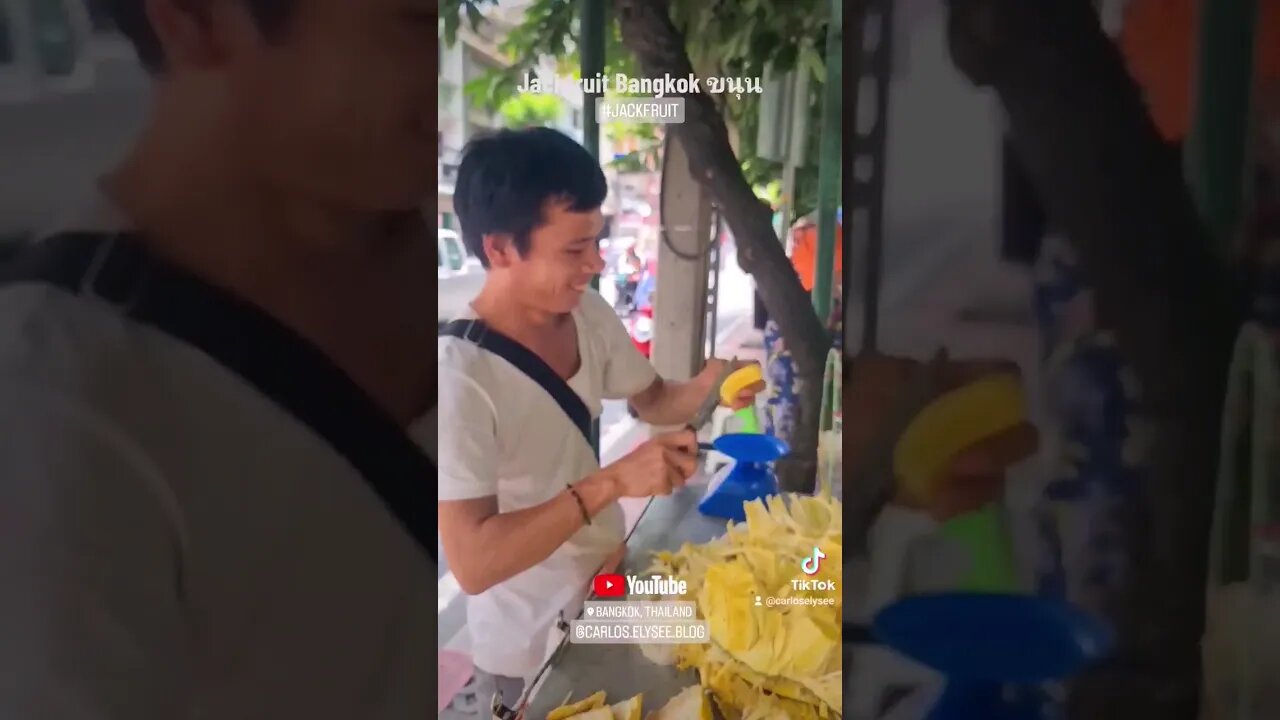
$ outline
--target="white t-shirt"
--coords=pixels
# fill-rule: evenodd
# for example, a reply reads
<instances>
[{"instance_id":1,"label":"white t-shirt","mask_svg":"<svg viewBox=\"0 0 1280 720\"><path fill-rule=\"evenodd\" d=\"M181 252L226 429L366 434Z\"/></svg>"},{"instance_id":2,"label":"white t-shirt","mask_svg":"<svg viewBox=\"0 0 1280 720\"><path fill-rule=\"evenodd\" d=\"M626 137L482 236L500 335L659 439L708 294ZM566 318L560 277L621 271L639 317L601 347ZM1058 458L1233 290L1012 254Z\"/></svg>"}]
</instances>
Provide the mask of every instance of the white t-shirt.
<instances>
[{"instance_id":1,"label":"white t-shirt","mask_svg":"<svg viewBox=\"0 0 1280 720\"><path fill-rule=\"evenodd\" d=\"M353 718L428 718L434 711L435 616L430 563L349 462L312 431L239 377L191 346L130 320L99 300L36 284L0 286L0 717L70 720Z\"/></svg>"},{"instance_id":2,"label":"white t-shirt","mask_svg":"<svg viewBox=\"0 0 1280 720\"><path fill-rule=\"evenodd\" d=\"M544 503L600 467L589 444L548 393L514 366L468 341L451 337L439 338L438 468L440 501L497 496L499 512L511 512ZM542 563L468 600L468 620L474 664L490 673L524 679L535 673L561 639L555 625L562 609L569 616L584 599L592 577L624 538L622 509L615 503L603 511ZM601 400L628 398L649 387L658 376L648 361L637 351L611 306L597 294L589 290L572 316L575 322L581 363L578 373L567 382L597 418L602 410Z\"/></svg>"}]
</instances>

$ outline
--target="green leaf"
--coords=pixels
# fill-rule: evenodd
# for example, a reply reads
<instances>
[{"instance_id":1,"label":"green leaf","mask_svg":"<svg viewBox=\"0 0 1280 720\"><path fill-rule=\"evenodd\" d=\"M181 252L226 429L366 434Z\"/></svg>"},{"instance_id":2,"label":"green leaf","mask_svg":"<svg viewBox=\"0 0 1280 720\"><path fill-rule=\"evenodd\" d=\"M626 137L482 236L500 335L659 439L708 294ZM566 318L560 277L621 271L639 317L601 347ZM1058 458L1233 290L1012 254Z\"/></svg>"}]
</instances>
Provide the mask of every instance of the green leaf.
<instances>
[{"instance_id":1,"label":"green leaf","mask_svg":"<svg viewBox=\"0 0 1280 720\"><path fill-rule=\"evenodd\" d=\"M509 98L500 105L499 111L508 127L516 128L549 125L561 117L564 111L561 98L555 95L538 93L520 93Z\"/></svg>"},{"instance_id":2,"label":"green leaf","mask_svg":"<svg viewBox=\"0 0 1280 720\"><path fill-rule=\"evenodd\" d=\"M472 29L477 29L482 22L484 22L484 18L480 10L475 3L468 2L465 7L469 23Z\"/></svg>"},{"instance_id":3,"label":"green leaf","mask_svg":"<svg viewBox=\"0 0 1280 720\"><path fill-rule=\"evenodd\" d=\"M457 32L459 28L460 20L460 15L456 12L443 14L442 19L443 24L444 42L445 46L452 47L457 41Z\"/></svg>"}]
</instances>

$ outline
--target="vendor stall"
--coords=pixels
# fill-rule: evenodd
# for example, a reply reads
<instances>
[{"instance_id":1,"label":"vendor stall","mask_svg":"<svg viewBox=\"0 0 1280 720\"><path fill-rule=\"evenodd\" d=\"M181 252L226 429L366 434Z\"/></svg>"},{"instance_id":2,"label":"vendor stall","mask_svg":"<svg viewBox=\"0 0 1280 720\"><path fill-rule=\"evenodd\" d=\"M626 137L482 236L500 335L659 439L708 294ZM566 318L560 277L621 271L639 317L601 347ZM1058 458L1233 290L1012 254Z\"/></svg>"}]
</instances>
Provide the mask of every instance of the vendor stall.
<instances>
[{"instance_id":1,"label":"vendor stall","mask_svg":"<svg viewBox=\"0 0 1280 720\"><path fill-rule=\"evenodd\" d=\"M675 592L641 590L630 601L678 600L696 608L698 620L706 628L701 640L652 645L563 645L535 686L526 719L645 717L657 709L662 720L715 717L727 720L760 720L783 717L801 720L838 717L841 705L840 627L841 505L827 496L769 495L744 502L744 519L728 525L705 515L704 491L696 485L655 502L633 536L625 566L631 575L659 575Z\"/></svg>"},{"instance_id":2,"label":"vendor stall","mask_svg":"<svg viewBox=\"0 0 1280 720\"><path fill-rule=\"evenodd\" d=\"M535 688L526 716L530 720L545 718L550 711L561 705L570 694L576 699L603 689L610 698L626 698L643 692L646 708L659 707L683 688L699 682L694 671L679 671L674 667L658 665L644 658L638 645L616 644L579 644L567 643L553 660L543 678ZM723 535L727 522L705 516L698 512L697 506L706 487L704 477L696 475L692 483L668 497L656 499L644 514L628 542L628 550L622 573L639 573L649 566L654 552L662 550L676 550L685 542L701 543Z\"/></svg>"}]
</instances>

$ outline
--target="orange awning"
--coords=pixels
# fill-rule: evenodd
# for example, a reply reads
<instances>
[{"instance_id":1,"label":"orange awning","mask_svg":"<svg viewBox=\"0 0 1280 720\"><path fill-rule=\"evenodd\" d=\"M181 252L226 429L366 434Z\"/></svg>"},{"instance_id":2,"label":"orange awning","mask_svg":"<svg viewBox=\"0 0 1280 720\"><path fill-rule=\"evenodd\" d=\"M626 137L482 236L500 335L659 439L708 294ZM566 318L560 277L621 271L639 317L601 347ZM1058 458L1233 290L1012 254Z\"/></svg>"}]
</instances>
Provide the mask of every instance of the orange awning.
<instances>
[{"instance_id":1,"label":"orange awning","mask_svg":"<svg viewBox=\"0 0 1280 720\"><path fill-rule=\"evenodd\" d=\"M1169 140L1185 138L1192 119L1199 0L1132 0L1127 7L1119 41L1131 73L1144 92L1153 117L1162 134ZM1259 81L1280 78L1280 0L1258 0L1259 16L1255 76Z\"/></svg>"},{"instance_id":2,"label":"orange awning","mask_svg":"<svg viewBox=\"0 0 1280 720\"><path fill-rule=\"evenodd\" d=\"M816 224L809 224L793 231L793 245L791 253L792 263L800 277L803 286L806 291L812 291L814 286L818 230ZM842 269L842 225L837 223L834 252L835 272L835 278L841 277Z\"/></svg>"}]
</instances>

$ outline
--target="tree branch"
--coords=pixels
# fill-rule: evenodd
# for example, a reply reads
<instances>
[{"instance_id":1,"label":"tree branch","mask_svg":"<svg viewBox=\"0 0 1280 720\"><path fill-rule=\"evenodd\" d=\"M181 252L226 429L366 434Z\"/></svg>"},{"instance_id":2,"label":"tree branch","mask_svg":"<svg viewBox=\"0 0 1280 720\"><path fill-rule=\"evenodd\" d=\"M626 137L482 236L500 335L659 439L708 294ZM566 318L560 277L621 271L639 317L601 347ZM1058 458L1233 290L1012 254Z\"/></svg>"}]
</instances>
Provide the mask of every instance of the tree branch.
<instances>
[{"instance_id":1,"label":"tree branch","mask_svg":"<svg viewBox=\"0 0 1280 720\"><path fill-rule=\"evenodd\" d=\"M1073 716L1084 718L1194 718L1198 710L1199 663L1208 544L1226 368L1241 314L1228 271L1199 220L1176 155L1162 142L1116 47L1103 32L1090 2L1083 0L952 0L950 36L953 60L973 81L995 89L1008 115L1011 137L1048 211L1077 250L1087 281L1095 292L1100 326L1113 330L1123 357L1135 370L1141 386L1141 414L1153 422L1148 473L1133 517L1128 519L1131 572L1111 614L1120 635L1119 653L1110 665L1081 680L1073 697Z\"/></svg>"},{"instance_id":2,"label":"tree branch","mask_svg":"<svg viewBox=\"0 0 1280 720\"><path fill-rule=\"evenodd\" d=\"M815 479L818 426L822 381L828 347L827 334L772 228L770 209L758 199L745 178L733 152L725 122L710 97L700 92L685 95L685 123L666 126L686 150L692 174L715 197L738 244L740 266L753 276L768 311L776 321L796 363L798 374L802 382L800 411L793 437L792 462L780 464L779 471L785 488L808 489ZM665 0L617 0L616 6L624 43L635 55L644 74L651 77L686 77L694 73L681 35L672 22Z\"/></svg>"}]
</instances>

